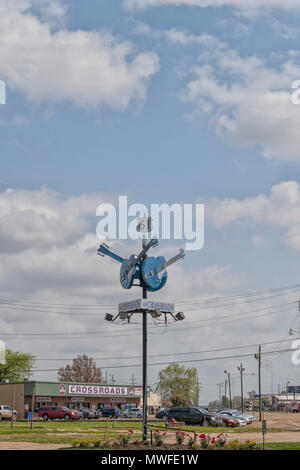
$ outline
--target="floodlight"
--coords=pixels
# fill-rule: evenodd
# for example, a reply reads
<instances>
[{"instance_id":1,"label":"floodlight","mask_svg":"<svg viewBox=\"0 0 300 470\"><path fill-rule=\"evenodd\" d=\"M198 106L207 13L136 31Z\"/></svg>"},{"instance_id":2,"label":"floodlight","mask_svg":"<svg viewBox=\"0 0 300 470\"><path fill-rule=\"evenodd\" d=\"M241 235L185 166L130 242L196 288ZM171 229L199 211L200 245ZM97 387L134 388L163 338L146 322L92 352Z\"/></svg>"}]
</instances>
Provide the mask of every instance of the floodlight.
<instances>
[{"instance_id":1,"label":"floodlight","mask_svg":"<svg viewBox=\"0 0 300 470\"><path fill-rule=\"evenodd\" d=\"M151 313L151 314L153 318L157 318L161 316L162 314L161 310L158 308L154 310Z\"/></svg>"},{"instance_id":2,"label":"floodlight","mask_svg":"<svg viewBox=\"0 0 300 470\"><path fill-rule=\"evenodd\" d=\"M126 320L128 317L128 312L120 312L119 314L119 318L122 320Z\"/></svg>"},{"instance_id":3,"label":"floodlight","mask_svg":"<svg viewBox=\"0 0 300 470\"><path fill-rule=\"evenodd\" d=\"M175 315L175 319L178 321L181 321L185 319L185 316L183 312L179 312Z\"/></svg>"},{"instance_id":4,"label":"floodlight","mask_svg":"<svg viewBox=\"0 0 300 470\"><path fill-rule=\"evenodd\" d=\"M111 322L113 321L113 315L109 313L106 313L105 316L105 320Z\"/></svg>"}]
</instances>

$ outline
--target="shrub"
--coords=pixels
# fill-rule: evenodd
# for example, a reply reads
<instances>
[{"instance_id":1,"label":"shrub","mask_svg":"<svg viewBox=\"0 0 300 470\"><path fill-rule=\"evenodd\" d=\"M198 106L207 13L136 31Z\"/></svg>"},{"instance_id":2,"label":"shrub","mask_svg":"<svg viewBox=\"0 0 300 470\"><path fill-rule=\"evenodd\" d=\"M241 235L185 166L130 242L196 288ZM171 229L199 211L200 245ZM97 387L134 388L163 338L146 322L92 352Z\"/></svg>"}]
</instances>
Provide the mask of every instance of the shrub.
<instances>
[{"instance_id":1,"label":"shrub","mask_svg":"<svg viewBox=\"0 0 300 470\"><path fill-rule=\"evenodd\" d=\"M209 447L210 443L210 437L205 435L206 434L202 434L199 436L200 440L200 445L202 449L207 449Z\"/></svg>"},{"instance_id":2,"label":"shrub","mask_svg":"<svg viewBox=\"0 0 300 470\"><path fill-rule=\"evenodd\" d=\"M252 449L256 447L256 441L248 439L244 442L244 445L247 447L245 448Z\"/></svg>"},{"instance_id":3,"label":"shrub","mask_svg":"<svg viewBox=\"0 0 300 470\"><path fill-rule=\"evenodd\" d=\"M119 437L119 442L121 447L127 447L127 446L129 442L131 437L132 437L133 431L131 430L129 430L127 434L121 434Z\"/></svg>"},{"instance_id":4,"label":"shrub","mask_svg":"<svg viewBox=\"0 0 300 470\"><path fill-rule=\"evenodd\" d=\"M93 446L96 448L100 448L101 446L101 440L99 439L95 439L93 442Z\"/></svg>"},{"instance_id":5,"label":"shrub","mask_svg":"<svg viewBox=\"0 0 300 470\"><path fill-rule=\"evenodd\" d=\"M158 446L162 446L164 444L166 436L166 432L161 433L157 428L154 433L154 440L156 445Z\"/></svg>"},{"instance_id":6,"label":"shrub","mask_svg":"<svg viewBox=\"0 0 300 470\"><path fill-rule=\"evenodd\" d=\"M217 436L215 442L216 447L224 447L226 443L227 439L227 436L222 433L218 435Z\"/></svg>"},{"instance_id":7,"label":"shrub","mask_svg":"<svg viewBox=\"0 0 300 470\"><path fill-rule=\"evenodd\" d=\"M185 437L185 433L183 432L177 431L176 434L176 440L178 444L182 445L184 443Z\"/></svg>"},{"instance_id":8,"label":"shrub","mask_svg":"<svg viewBox=\"0 0 300 470\"><path fill-rule=\"evenodd\" d=\"M235 449L239 449L240 445L240 443L236 438L235 440L229 441L226 443L226 447L234 450Z\"/></svg>"},{"instance_id":9,"label":"shrub","mask_svg":"<svg viewBox=\"0 0 300 470\"><path fill-rule=\"evenodd\" d=\"M79 448L87 449L91 447L92 447L92 443L89 439L85 439L79 442Z\"/></svg>"},{"instance_id":10,"label":"shrub","mask_svg":"<svg viewBox=\"0 0 300 470\"><path fill-rule=\"evenodd\" d=\"M72 447L74 448L78 448L80 443L80 441L78 440L74 440L72 443Z\"/></svg>"}]
</instances>

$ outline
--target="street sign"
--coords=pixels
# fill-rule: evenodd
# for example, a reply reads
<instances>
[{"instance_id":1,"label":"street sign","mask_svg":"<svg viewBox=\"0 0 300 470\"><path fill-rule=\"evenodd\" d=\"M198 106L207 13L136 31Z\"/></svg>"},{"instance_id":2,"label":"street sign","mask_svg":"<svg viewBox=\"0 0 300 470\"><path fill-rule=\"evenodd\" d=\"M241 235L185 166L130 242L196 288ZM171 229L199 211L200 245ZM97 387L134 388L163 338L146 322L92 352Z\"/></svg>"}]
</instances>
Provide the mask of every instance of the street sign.
<instances>
[{"instance_id":1,"label":"street sign","mask_svg":"<svg viewBox=\"0 0 300 470\"><path fill-rule=\"evenodd\" d=\"M299 394L300 394L300 386L288 386L288 393Z\"/></svg>"},{"instance_id":2,"label":"street sign","mask_svg":"<svg viewBox=\"0 0 300 470\"><path fill-rule=\"evenodd\" d=\"M266 434L267 432L267 422L266 420L262 420L262 434Z\"/></svg>"},{"instance_id":3,"label":"street sign","mask_svg":"<svg viewBox=\"0 0 300 470\"><path fill-rule=\"evenodd\" d=\"M154 311L159 309L163 313L175 313L175 304L171 303L162 302L156 301L152 301L145 299L138 299L130 301L119 303L118 306L118 313L127 312L125 313L136 312L141 312L145 310L150 311Z\"/></svg>"}]
</instances>

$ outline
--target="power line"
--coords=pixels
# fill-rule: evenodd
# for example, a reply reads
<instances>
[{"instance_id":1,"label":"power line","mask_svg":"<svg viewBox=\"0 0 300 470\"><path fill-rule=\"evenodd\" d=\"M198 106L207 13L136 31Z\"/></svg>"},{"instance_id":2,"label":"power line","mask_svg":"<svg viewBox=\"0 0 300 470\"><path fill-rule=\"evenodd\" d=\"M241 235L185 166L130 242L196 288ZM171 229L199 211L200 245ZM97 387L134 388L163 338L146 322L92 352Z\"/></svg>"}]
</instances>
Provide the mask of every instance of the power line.
<instances>
[{"instance_id":1,"label":"power line","mask_svg":"<svg viewBox=\"0 0 300 470\"><path fill-rule=\"evenodd\" d=\"M243 354L237 355L227 356L223 356L211 358L198 359L194 359L178 361L173 361L154 363L149 363L149 365L154 366L165 365L177 363L187 363L204 362L208 361L221 360L237 358L246 357L254 357L254 352L252 353ZM132 367L139 367L141 364L132 364L128 365L104 366L97 366L98 369L106 369L119 368L117 369ZM33 372L57 372L57 369L32 369ZM278 350L274 351L268 351L261 354L263 355L270 355L278 353ZM293 349L288 349L284 350L279 351L281 352L290 352L295 350ZM86 368L86 370L90 370L92 368Z\"/></svg>"},{"instance_id":2,"label":"power line","mask_svg":"<svg viewBox=\"0 0 300 470\"><path fill-rule=\"evenodd\" d=\"M276 294L273 296L271 295L267 298L272 298L276 296L286 295L286 291L299 290L300 284L293 285L272 289L257 291L241 294L203 299L184 301L179 301L175 303L178 305L203 305L213 303L217 303L240 298L246 298L247 300L241 302L237 302L211 306L209 305L204 308L218 308L224 306L229 306L252 301L256 301L263 300L259 298L255 299L251 299L251 297L256 297L265 296L268 294ZM115 307L115 304L67 304L43 302L21 301L14 299L10 299L0 298L0 308L8 308L22 309L32 311L32 308L39 313L42 312L48 313L47 310L54 309L82 309L80 308L89 309L107 309ZM38 308L42 308L46 310L35 310ZM65 312L56 312L62 314ZM74 314L74 312L70 312L70 314ZM92 314L84 314L88 316ZM91 315L97 315L96 313Z\"/></svg>"},{"instance_id":3,"label":"power line","mask_svg":"<svg viewBox=\"0 0 300 470\"><path fill-rule=\"evenodd\" d=\"M253 313L271 310L278 308L282 306L286 306L298 304L298 300L291 302L285 303L250 311L234 313L234 314L223 315L216 317L193 321L184 323L187 324L204 324L202 327L221 324L225 322L220 322L217 320L224 318L231 318L233 317L249 315ZM1 333L2 336L29 336L33 337L40 336L61 336L84 335L82 336L93 334L102 335L106 335L107 333L102 331L94 332L79 332L57 333ZM279 313L283 313L294 309L294 307L293 307L273 312L266 313L265 315L258 315L262 317ZM257 318L257 315L254 316L249 318L245 318L237 319L239 321L246 319ZM179 329L182 331L191 328L184 328L184 327ZM124 329L122 330L117 330L117 332L124 332ZM158 324L157 326L150 328L157 328ZM115 333L110 331L110 334ZM212 323L204 323L206 322L212 322ZM169 328L172 325L168 325ZM131 331L129 329L125 331Z\"/></svg>"},{"instance_id":4,"label":"power line","mask_svg":"<svg viewBox=\"0 0 300 470\"><path fill-rule=\"evenodd\" d=\"M256 347L260 345L264 346L269 345L291 341L291 339L287 339L283 340L281 340L256 343L255 344L241 345L224 348L211 349L198 351L181 352L165 353L150 355L147 357L159 357L163 356L165 357L177 355L202 354L206 353L226 351L240 349L246 349L252 347ZM93 360L113 360L136 359L141 357L139 356L122 356L120 357L94 357ZM35 360L42 361L62 360L66 361L68 360L72 360L75 358L35 358ZM293 340L300 339L300 338L293 338Z\"/></svg>"}]
</instances>

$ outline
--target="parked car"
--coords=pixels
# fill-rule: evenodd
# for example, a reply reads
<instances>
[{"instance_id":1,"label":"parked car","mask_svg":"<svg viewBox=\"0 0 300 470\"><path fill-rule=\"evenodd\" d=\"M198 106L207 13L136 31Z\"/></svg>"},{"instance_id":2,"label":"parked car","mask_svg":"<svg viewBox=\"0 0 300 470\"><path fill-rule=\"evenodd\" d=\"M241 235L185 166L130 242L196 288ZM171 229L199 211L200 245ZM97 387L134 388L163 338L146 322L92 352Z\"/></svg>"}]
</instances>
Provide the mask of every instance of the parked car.
<instances>
[{"instance_id":1,"label":"parked car","mask_svg":"<svg viewBox=\"0 0 300 470\"><path fill-rule=\"evenodd\" d=\"M41 407L38 411L38 416L43 418L45 421L53 419L63 419L67 420L74 419L79 419L81 418L81 414L76 410L70 409L66 407L58 406L50 406L48 407Z\"/></svg>"},{"instance_id":2,"label":"parked car","mask_svg":"<svg viewBox=\"0 0 300 470\"><path fill-rule=\"evenodd\" d=\"M202 408L198 407L197 408L204 416L205 421L209 424L212 424L212 419L215 415L215 413L213 412L209 412L206 408Z\"/></svg>"},{"instance_id":3,"label":"parked car","mask_svg":"<svg viewBox=\"0 0 300 470\"><path fill-rule=\"evenodd\" d=\"M169 410L169 408L165 409L164 409L157 412L155 416L157 419L161 419L166 420L167 418L167 414Z\"/></svg>"},{"instance_id":4,"label":"parked car","mask_svg":"<svg viewBox=\"0 0 300 470\"><path fill-rule=\"evenodd\" d=\"M12 409L9 405L0 405L0 420L5 419L12 419L12 416L16 417L17 413L17 411Z\"/></svg>"},{"instance_id":5,"label":"parked car","mask_svg":"<svg viewBox=\"0 0 300 470\"><path fill-rule=\"evenodd\" d=\"M236 413L236 410L232 411L233 410L224 410L219 413L219 415L223 415L227 417L229 416L230 417L238 421L238 425L242 426L246 425L246 420L242 417Z\"/></svg>"},{"instance_id":6,"label":"parked car","mask_svg":"<svg viewBox=\"0 0 300 470\"><path fill-rule=\"evenodd\" d=\"M246 422L246 424L250 424L254 422L255 420L255 416L251 414L243 413L241 411L237 410L232 410L235 414L235 416L239 417L245 420Z\"/></svg>"},{"instance_id":7,"label":"parked car","mask_svg":"<svg viewBox=\"0 0 300 470\"><path fill-rule=\"evenodd\" d=\"M204 414L196 407L174 407L169 409L166 415L167 416L167 420L170 421L174 418L177 421L181 421L185 423L186 424L198 424L203 425L204 419Z\"/></svg>"},{"instance_id":8,"label":"parked car","mask_svg":"<svg viewBox=\"0 0 300 470\"><path fill-rule=\"evenodd\" d=\"M221 411L222 414L222 412L230 415L231 416L236 417L236 418L246 422L246 424L250 424L255 421L255 416L253 415L243 413L240 411L235 409L231 409L229 410L225 410Z\"/></svg>"},{"instance_id":9,"label":"parked car","mask_svg":"<svg viewBox=\"0 0 300 470\"><path fill-rule=\"evenodd\" d=\"M132 408L128 410L125 410L122 415L125 418L142 418L143 414L143 412L142 408Z\"/></svg>"},{"instance_id":10,"label":"parked car","mask_svg":"<svg viewBox=\"0 0 300 470\"><path fill-rule=\"evenodd\" d=\"M105 408L101 408L100 410L102 414L102 417L115 418L117 418L121 416L121 410L117 407L103 407Z\"/></svg>"},{"instance_id":11,"label":"parked car","mask_svg":"<svg viewBox=\"0 0 300 470\"><path fill-rule=\"evenodd\" d=\"M294 404L290 406L290 411L294 413L300 412L300 404Z\"/></svg>"},{"instance_id":12,"label":"parked car","mask_svg":"<svg viewBox=\"0 0 300 470\"><path fill-rule=\"evenodd\" d=\"M102 417L102 412L99 410L93 410L95 414L95 418L97 419L101 417Z\"/></svg>"},{"instance_id":13,"label":"parked car","mask_svg":"<svg viewBox=\"0 0 300 470\"><path fill-rule=\"evenodd\" d=\"M82 414L84 419L93 419L97 416L96 415L95 411L85 407L80 408L80 410Z\"/></svg>"},{"instance_id":14,"label":"parked car","mask_svg":"<svg viewBox=\"0 0 300 470\"><path fill-rule=\"evenodd\" d=\"M216 414L213 420L214 424L217 426L236 427L240 425L239 421L235 418L230 415L223 413L219 413L217 414Z\"/></svg>"}]
</instances>

